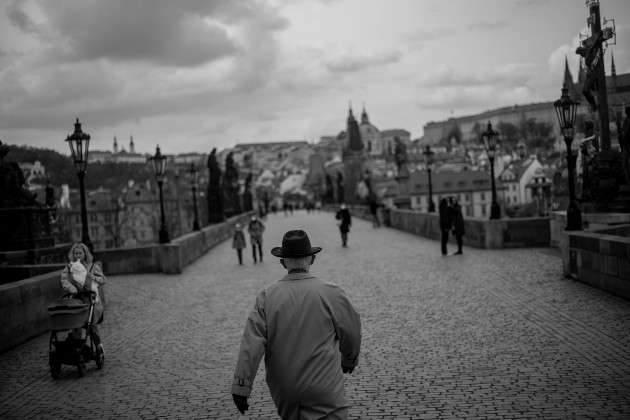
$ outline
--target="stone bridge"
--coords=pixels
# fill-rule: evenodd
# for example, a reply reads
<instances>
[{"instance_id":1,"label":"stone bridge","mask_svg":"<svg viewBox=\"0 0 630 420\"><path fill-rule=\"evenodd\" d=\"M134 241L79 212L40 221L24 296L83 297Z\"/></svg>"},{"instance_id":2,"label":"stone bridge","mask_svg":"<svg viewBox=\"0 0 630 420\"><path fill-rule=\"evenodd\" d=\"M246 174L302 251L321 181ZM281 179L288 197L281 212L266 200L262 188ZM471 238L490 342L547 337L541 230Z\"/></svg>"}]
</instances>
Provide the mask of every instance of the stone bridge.
<instances>
[{"instance_id":1,"label":"stone bridge","mask_svg":"<svg viewBox=\"0 0 630 420\"><path fill-rule=\"evenodd\" d=\"M463 256L441 256L439 242L388 228L373 228L369 222L355 218L347 248L342 248L332 214L296 212L293 216L271 215L266 222L264 263L254 265L249 248L245 253L245 265L239 266L229 241L220 244L177 275L153 274L109 276L106 313L101 329L106 352L106 366L100 371L90 362L86 376L80 379L74 367L64 366L58 380L51 379L47 363L48 335L40 336L0 356L0 419L239 419L278 419L264 380L264 367L260 367L246 416L240 416L232 402L230 386L243 326L258 290L282 277L284 270L269 251L280 244L284 231L299 228L307 230L313 244L323 248L310 272L341 285L363 317L363 341L359 367L346 379L351 419L415 419L630 418L630 302L563 277L560 253L549 248L494 250L465 248Z\"/></svg>"}]
</instances>

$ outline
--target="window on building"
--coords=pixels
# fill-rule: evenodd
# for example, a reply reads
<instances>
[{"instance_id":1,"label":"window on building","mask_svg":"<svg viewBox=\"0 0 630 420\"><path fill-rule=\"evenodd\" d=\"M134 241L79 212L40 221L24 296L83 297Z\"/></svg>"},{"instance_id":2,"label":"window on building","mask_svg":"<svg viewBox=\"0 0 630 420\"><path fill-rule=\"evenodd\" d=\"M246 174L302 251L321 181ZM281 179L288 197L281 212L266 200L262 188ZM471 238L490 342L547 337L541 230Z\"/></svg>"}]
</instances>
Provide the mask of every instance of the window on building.
<instances>
[{"instance_id":1,"label":"window on building","mask_svg":"<svg viewBox=\"0 0 630 420\"><path fill-rule=\"evenodd\" d=\"M90 235L95 238L99 236L98 233L98 227L91 227L90 230Z\"/></svg>"},{"instance_id":2,"label":"window on building","mask_svg":"<svg viewBox=\"0 0 630 420\"><path fill-rule=\"evenodd\" d=\"M92 222L96 222L98 218L97 216L98 215L94 213L90 213L89 216L89 221Z\"/></svg>"},{"instance_id":3,"label":"window on building","mask_svg":"<svg viewBox=\"0 0 630 420\"><path fill-rule=\"evenodd\" d=\"M486 216L487 214L486 207L487 206L483 205L481 207L481 212L482 216Z\"/></svg>"},{"instance_id":4,"label":"window on building","mask_svg":"<svg viewBox=\"0 0 630 420\"><path fill-rule=\"evenodd\" d=\"M510 197L509 196L505 199L507 200L507 204L510 204Z\"/></svg>"},{"instance_id":5,"label":"window on building","mask_svg":"<svg viewBox=\"0 0 630 420\"><path fill-rule=\"evenodd\" d=\"M480 193L480 199L481 201L485 201L485 193L481 192L483 193Z\"/></svg>"},{"instance_id":6,"label":"window on building","mask_svg":"<svg viewBox=\"0 0 630 420\"><path fill-rule=\"evenodd\" d=\"M465 214L466 216L470 216L471 214L471 206L465 206Z\"/></svg>"},{"instance_id":7,"label":"window on building","mask_svg":"<svg viewBox=\"0 0 630 420\"><path fill-rule=\"evenodd\" d=\"M464 197L464 201L467 202L470 200L470 196L469 194L465 194Z\"/></svg>"}]
</instances>

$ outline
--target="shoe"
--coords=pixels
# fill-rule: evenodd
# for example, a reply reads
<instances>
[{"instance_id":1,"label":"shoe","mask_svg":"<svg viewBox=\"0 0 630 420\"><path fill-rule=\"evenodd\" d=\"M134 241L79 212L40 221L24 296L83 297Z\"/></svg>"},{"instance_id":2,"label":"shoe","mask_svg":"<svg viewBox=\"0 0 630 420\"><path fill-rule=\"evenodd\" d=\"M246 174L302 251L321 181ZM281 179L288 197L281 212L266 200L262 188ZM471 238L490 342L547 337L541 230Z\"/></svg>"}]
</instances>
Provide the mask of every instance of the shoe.
<instances>
[{"instance_id":1,"label":"shoe","mask_svg":"<svg viewBox=\"0 0 630 420\"><path fill-rule=\"evenodd\" d=\"M98 346L99 349L100 347L100 350L103 355L105 354L104 349L104 347L102 343L101 342Z\"/></svg>"},{"instance_id":2,"label":"shoe","mask_svg":"<svg viewBox=\"0 0 630 420\"><path fill-rule=\"evenodd\" d=\"M463 255L463 252L462 251L458 251L453 254L455 255Z\"/></svg>"}]
</instances>

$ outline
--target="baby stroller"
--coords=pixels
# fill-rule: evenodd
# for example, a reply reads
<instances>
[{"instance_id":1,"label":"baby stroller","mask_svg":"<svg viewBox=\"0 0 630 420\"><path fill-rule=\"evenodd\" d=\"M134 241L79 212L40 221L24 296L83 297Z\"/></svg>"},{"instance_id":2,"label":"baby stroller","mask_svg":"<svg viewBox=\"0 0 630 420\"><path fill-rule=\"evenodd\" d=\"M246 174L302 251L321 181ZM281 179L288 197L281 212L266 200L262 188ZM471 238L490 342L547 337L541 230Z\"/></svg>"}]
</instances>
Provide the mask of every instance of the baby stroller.
<instances>
[{"instance_id":1,"label":"baby stroller","mask_svg":"<svg viewBox=\"0 0 630 420\"><path fill-rule=\"evenodd\" d=\"M51 334L49 344L49 360L50 372L53 379L57 379L60 374L62 364L77 366L77 370L80 377L84 377L86 372L86 363L94 360L98 369L103 369L105 359L102 346L95 345L95 331L91 321L95 303L96 293L92 291L86 291L75 294L67 293L61 296L60 300L48 306L47 310L51 321ZM85 337L78 339L74 337L72 330L78 328L85 328ZM65 340L61 340L59 336L61 331L71 331ZM87 298L88 303L84 303L83 298Z\"/></svg>"}]
</instances>

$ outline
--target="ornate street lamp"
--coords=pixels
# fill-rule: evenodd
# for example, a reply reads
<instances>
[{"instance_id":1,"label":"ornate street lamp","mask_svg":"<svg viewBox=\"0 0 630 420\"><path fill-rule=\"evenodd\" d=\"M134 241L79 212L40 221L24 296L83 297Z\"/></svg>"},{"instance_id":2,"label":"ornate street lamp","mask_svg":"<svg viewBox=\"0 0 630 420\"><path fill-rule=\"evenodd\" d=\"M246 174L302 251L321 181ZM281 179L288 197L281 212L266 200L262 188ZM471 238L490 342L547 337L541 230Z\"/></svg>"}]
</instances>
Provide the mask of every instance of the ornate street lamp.
<instances>
[{"instance_id":1,"label":"ornate street lamp","mask_svg":"<svg viewBox=\"0 0 630 420\"><path fill-rule=\"evenodd\" d=\"M159 243L169 243L170 240L166 226L165 215L163 203L163 192L162 188L165 174L166 164L166 157L161 154L159 144L156 148L156 152L154 156L147 158L151 163L159 188L159 192L161 215L161 227L159 233Z\"/></svg>"},{"instance_id":2,"label":"ornate street lamp","mask_svg":"<svg viewBox=\"0 0 630 420\"><path fill-rule=\"evenodd\" d=\"M567 149L568 176L569 188L569 204L567 212L567 225L565 229L566 231L582 230L581 212L577 203L575 194L574 177L575 161L571 147L575 130L575 125L576 113L579 102L569 96L567 86L563 85L561 98L555 101L554 103L560 127Z\"/></svg>"},{"instance_id":3,"label":"ornate street lamp","mask_svg":"<svg viewBox=\"0 0 630 420\"><path fill-rule=\"evenodd\" d=\"M193 230L198 231L200 230L198 219L197 204L196 196L197 196L196 192L198 184L198 171L196 168L194 163L191 163L191 167L187 172L191 186L192 190L193 199L194 217L193 226Z\"/></svg>"},{"instance_id":4,"label":"ornate street lamp","mask_svg":"<svg viewBox=\"0 0 630 420\"><path fill-rule=\"evenodd\" d=\"M423 153L425 157L428 174L429 195L428 200L429 201L428 206L428 212L430 213L435 212L435 205L432 198L432 187L431 170L432 172L434 162L433 157L435 153L431 150L429 145L427 144Z\"/></svg>"},{"instance_id":5,"label":"ornate street lamp","mask_svg":"<svg viewBox=\"0 0 630 420\"><path fill-rule=\"evenodd\" d=\"M88 159L90 136L82 131L81 124L77 118L75 125L75 129L73 135L68 135L65 141L69 144L76 172L79 179L80 189L81 210L82 230L82 242L93 252L93 246L89 237L84 180Z\"/></svg>"},{"instance_id":6,"label":"ornate street lamp","mask_svg":"<svg viewBox=\"0 0 630 420\"><path fill-rule=\"evenodd\" d=\"M482 137L487 155L490 161L491 174L492 196L491 210L490 219L500 219L500 208L497 201L494 170L494 161L496 153L498 139L499 133L493 130L490 122L488 122L487 130L482 133Z\"/></svg>"}]
</instances>

